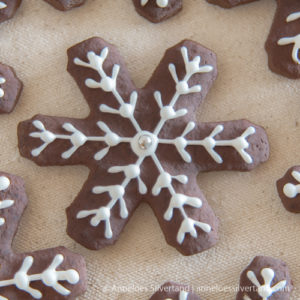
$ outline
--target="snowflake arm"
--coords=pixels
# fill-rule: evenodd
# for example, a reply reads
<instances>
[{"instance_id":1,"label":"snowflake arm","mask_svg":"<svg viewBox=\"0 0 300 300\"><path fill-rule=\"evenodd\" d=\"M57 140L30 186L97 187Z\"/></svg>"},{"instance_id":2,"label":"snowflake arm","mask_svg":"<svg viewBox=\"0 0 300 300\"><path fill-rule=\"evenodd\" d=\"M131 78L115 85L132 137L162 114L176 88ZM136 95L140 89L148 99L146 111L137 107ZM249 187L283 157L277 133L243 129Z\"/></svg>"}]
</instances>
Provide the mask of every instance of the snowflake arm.
<instances>
[{"instance_id":1,"label":"snowflake arm","mask_svg":"<svg viewBox=\"0 0 300 300\"><path fill-rule=\"evenodd\" d=\"M141 129L139 125L133 115L137 98L137 94L135 91L131 93L130 99L130 103L126 103L123 98L120 94L117 88L117 81L120 68L119 64L114 64L111 77L107 75L103 68L103 64L107 58L109 51L108 47L106 47L101 51L100 55L96 55L95 53L91 51L87 53L87 58L89 62L85 62L78 58L73 59L75 64L83 67L90 68L98 72L101 79L100 82L95 81L95 80L90 78L86 79L85 83L87 87L94 89L98 89L99 88L106 92L112 93L118 102L120 106L118 110L114 110L106 105L100 105L100 111L104 112L108 112L112 113L119 114L124 118L128 118L136 130L140 131Z\"/></svg>"},{"instance_id":2,"label":"snowflake arm","mask_svg":"<svg viewBox=\"0 0 300 300\"><path fill-rule=\"evenodd\" d=\"M8 177L4 176L0 176L0 192L7 190L10 186L10 181ZM14 205L15 201L14 200L6 199L4 200L0 200L0 210L3 210L8 208ZM2 226L5 224L6 220L5 218L1 217L0 218L0 226Z\"/></svg>"},{"instance_id":3,"label":"snowflake arm","mask_svg":"<svg viewBox=\"0 0 300 300\"><path fill-rule=\"evenodd\" d=\"M77 284L79 281L79 275L77 271L73 269L71 269L64 271L58 271L56 270L62 263L64 259L63 255L57 254L53 259L49 267L41 273L28 275L28 272L32 266L34 262L34 258L31 256L27 256L23 261L22 265L19 270L15 274L13 278L8 280L0 280L0 288L14 285L20 290L24 291L29 294L35 299L41 299L44 295L38 290L30 287L30 282L41 281L44 285L52 288L60 294L66 296L70 294L70 291L61 285L58 281L66 281L71 284Z\"/></svg>"}]
</instances>

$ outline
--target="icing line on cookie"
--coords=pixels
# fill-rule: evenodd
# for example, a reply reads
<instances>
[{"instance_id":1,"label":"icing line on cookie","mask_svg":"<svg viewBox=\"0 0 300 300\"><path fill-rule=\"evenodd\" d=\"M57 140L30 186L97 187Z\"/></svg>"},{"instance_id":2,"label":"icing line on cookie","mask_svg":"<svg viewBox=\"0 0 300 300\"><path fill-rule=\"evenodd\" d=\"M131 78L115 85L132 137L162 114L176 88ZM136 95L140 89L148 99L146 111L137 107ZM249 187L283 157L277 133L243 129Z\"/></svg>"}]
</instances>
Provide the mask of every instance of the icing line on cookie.
<instances>
[{"instance_id":1,"label":"icing line on cookie","mask_svg":"<svg viewBox=\"0 0 300 300\"><path fill-rule=\"evenodd\" d=\"M284 185L283 192L284 193L286 197L291 198L295 198L300 192L300 184L295 185L296 184L288 183ZM296 180L300 183L300 172L297 171L293 171L291 174L295 180Z\"/></svg>"},{"instance_id":2,"label":"icing line on cookie","mask_svg":"<svg viewBox=\"0 0 300 300\"><path fill-rule=\"evenodd\" d=\"M257 287L257 291L258 295L263 299L261 300L266 300L270 298L273 294L285 288L287 281L283 280L272 286L272 281L274 280L275 276L275 271L270 268L265 268L261 270L261 275L264 281L264 284L260 284L254 272L250 270L247 272L247 276L250 281ZM251 298L247 295L243 296L243 300L251 300Z\"/></svg>"},{"instance_id":3,"label":"icing line on cookie","mask_svg":"<svg viewBox=\"0 0 300 300\"><path fill-rule=\"evenodd\" d=\"M5 83L6 81L6 79L5 78L0 76L0 85ZM5 94L3 89L1 87L0 90L0 98L4 97L4 93Z\"/></svg>"},{"instance_id":4,"label":"icing line on cookie","mask_svg":"<svg viewBox=\"0 0 300 300\"><path fill-rule=\"evenodd\" d=\"M291 44L294 44L292 52L292 58L295 63L300 64L299 54L300 42L300 34L297 35L292 37L284 37L278 40L278 45L283 46ZM300 19L300 12L296 12L289 15L286 20L287 23L295 21L299 19Z\"/></svg>"},{"instance_id":5,"label":"icing line on cookie","mask_svg":"<svg viewBox=\"0 0 300 300\"><path fill-rule=\"evenodd\" d=\"M0 176L0 192L5 190L9 188L10 184L10 179L5 176ZM2 210L10 207L14 205L14 200L7 199L5 200L0 201L0 210ZM0 217L0 227L4 225L6 221L5 218Z\"/></svg>"},{"instance_id":6,"label":"icing line on cookie","mask_svg":"<svg viewBox=\"0 0 300 300\"><path fill-rule=\"evenodd\" d=\"M19 270L15 274L13 279L5 280L0 281L0 288L15 285L18 289L28 293L35 299L41 299L44 295L38 290L30 287L30 282L40 281L46 286L53 288L56 292L64 296L70 295L70 291L60 284L59 281L66 281L70 284L74 285L78 283L80 279L77 271L73 269L59 271L55 270L61 265L64 260L64 256L61 254L57 254L53 259L50 265L41 273L28 275L28 272L32 266L34 262L34 258L31 256L27 256L23 261L22 265ZM0 296L0 300L8 300L6 297Z\"/></svg>"}]
</instances>

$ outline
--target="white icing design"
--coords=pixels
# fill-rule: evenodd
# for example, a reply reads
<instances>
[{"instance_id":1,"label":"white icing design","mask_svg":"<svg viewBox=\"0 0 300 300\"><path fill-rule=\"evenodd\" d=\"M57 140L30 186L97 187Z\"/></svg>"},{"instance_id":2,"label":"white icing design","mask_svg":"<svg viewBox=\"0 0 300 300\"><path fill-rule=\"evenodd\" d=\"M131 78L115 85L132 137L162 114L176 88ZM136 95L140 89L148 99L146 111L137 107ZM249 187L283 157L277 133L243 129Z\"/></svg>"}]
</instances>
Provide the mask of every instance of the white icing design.
<instances>
[{"instance_id":1,"label":"white icing design","mask_svg":"<svg viewBox=\"0 0 300 300\"><path fill-rule=\"evenodd\" d=\"M32 150L32 156L38 156L49 145L58 139L68 141L72 146L62 154L62 158L67 159L88 141L93 142L104 142L107 146L94 155L95 160L100 160L104 158L111 148L121 143L128 143L138 158L134 164L122 166L112 166L107 173L124 173L124 179L122 183L109 186L97 186L91 191L95 194L108 193L111 199L107 205L96 209L79 211L76 218L80 219L92 216L89 223L93 226L98 226L101 222L105 222L105 235L107 239L112 238L113 234L110 221L111 210L118 202L120 206L120 217L125 219L129 216L126 204L126 189L131 180L137 180L140 194L146 194L149 189L140 177L140 168L145 158L150 156L159 172L159 175L152 189L153 196L159 195L162 189L167 189L170 194L170 202L163 218L167 221L172 221L174 209L179 209L183 219L177 235L177 240L179 244L183 243L186 233L196 238L197 234L196 227L200 228L208 234L211 230L211 225L191 219L185 212L185 205L195 208L201 208L202 204L201 199L177 193L173 185L174 180L182 184L188 184L188 178L185 174L177 175L170 175L163 167L156 153L157 148L159 144L173 145L185 162L189 163L193 160L185 148L189 146L203 146L216 163L220 164L224 161L214 148L221 146L231 147L236 150L246 163L252 164L253 159L246 151L249 146L247 138L255 133L255 128L250 126L239 136L230 140L215 139L224 130L224 126L220 124L213 129L210 135L202 140L190 140L185 137L196 127L195 122L189 122L180 136L174 139L163 139L158 137L167 120L179 118L187 114L187 109L174 110L177 102L182 95L201 92L201 85L189 86L189 81L194 74L211 72L214 68L209 65L200 65L201 60L200 56L196 56L193 60L189 60L187 47L182 47L181 52L185 65L186 75L179 81L175 65L169 64L169 71L176 85L176 90L169 104L164 107L160 91L155 91L154 98L160 109L160 120L152 133L142 130L134 116L138 95L136 91L132 92L127 103L117 91L117 82L120 66L115 64L113 67L111 76L107 75L103 68L103 64L110 51L106 46L99 55L92 52L87 53L88 63L75 57L74 64L96 70L100 77L100 82L87 77L85 84L90 88L100 88L107 92L111 92L119 104L118 110L102 103L99 108L102 113L116 114L130 120L136 131L136 135L129 137L122 137L113 131L103 122L97 122L98 127L104 134L97 136L88 136L69 123L63 124L63 128L72 134L57 134L47 130L42 122L38 120L33 121L33 125L40 131L31 133L30 136L41 140L43 144L37 148Z\"/></svg>"},{"instance_id":2,"label":"white icing design","mask_svg":"<svg viewBox=\"0 0 300 300\"><path fill-rule=\"evenodd\" d=\"M156 5L161 8L166 8L168 6L169 2L169 0L156 0ZM148 0L140 0L140 4L143 6L144 6L150 1Z\"/></svg>"},{"instance_id":3,"label":"white icing design","mask_svg":"<svg viewBox=\"0 0 300 300\"><path fill-rule=\"evenodd\" d=\"M283 46L285 45L294 44L294 46L292 52L292 58L295 63L300 64L299 54L300 42L300 34L297 35L292 37L284 37L278 40L278 45ZM295 21L299 19L300 19L300 12L296 12L289 15L286 20L287 23Z\"/></svg>"},{"instance_id":4,"label":"white icing design","mask_svg":"<svg viewBox=\"0 0 300 300\"><path fill-rule=\"evenodd\" d=\"M5 83L6 81L6 79L5 78L0 76L0 85ZM4 96L4 91L0 86L0 98L3 98ZM1 2L0 5L1 6ZM1 10L1 7L0 8Z\"/></svg>"},{"instance_id":5,"label":"white icing design","mask_svg":"<svg viewBox=\"0 0 300 300\"><path fill-rule=\"evenodd\" d=\"M189 293L184 291L180 291L179 298L179 300L188 300L188 297ZM166 298L168 299L164 299L167 300L174 300L170 298Z\"/></svg>"},{"instance_id":6,"label":"white icing design","mask_svg":"<svg viewBox=\"0 0 300 300\"><path fill-rule=\"evenodd\" d=\"M10 179L5 176L0 176L0 191L3 191L9 188L10 184ZM0 210L8 208L14 205L14 200L7 199L5 200L0 201ZM0 227L4 225L5 223L5 218L0 217Z\"/></svg>"},{"instance_id":7,"label":"white icing design","mask_svg":"<svg viewBox=\"0 0 300 300\"><path fill-rule=\"evenodd\" d=\"M300 192L300 172L296 171L293 171L292 174L293 178L299 182L299 184L295 185L296 184L289 183L285 184L284 188L283 189L283 193L284 193L286 197L291 198L295 198Z\"/></svg>"},{"instance_id":8,"label":"white icing design","mask_svg":"<svg viewBox=\"0 0 300 300\"><path fill-rule=\"evenodd\" d=\"M266 300L270 298L273 294L285 288L287 281L283 280L272 286L272 282L275 276L275 271L270 268L265 268L261 270L261 275L264 281L263 285L260 284L254 272L250 270L250 271L247 272L247 276L250 281L257 287L257 291L258 295L263 299L261 300ZM247 295L243 296L243 300L251 300L251 298Z\"/></svg>"},{"instance_id":9,"label":"white icing design","mask_svg":"<svg viewBox=\"0 0 300 300\"><path fill-rule=\"evenodd\" d=\"M6 8L7 6L7 4L3 3L5 2L0 1L0 10Z\"/></svg>"},{"instance_id":10,"label":"white icing design","mask_svg":"<svg viewBox=\"0 0 300 300\"><path fill-rule=\"evenodd\" d=\"M34 262L34 258L31 256L27 256L23 261L21 268L15 274L13 279L5 280L0 281L0 287L15 286L20 290L24 291L31 295L35 299L43 299L43 294L38 290L30 287L30 282L41 281L45 286L53 288L56 292L64 296L68 296L70 293L70 291L60 284L59 281L66 281L70 284L74 285L78 283L80 279L79 274L76 270L72 269L60 271L55 270L62 264L64 260L64 256L58 253L54 258L49 267L40 274L34 274L28 275L28 272L32 266ZM8 299L0 295L0 300L8 300Z\"/></svg>"}]
</instances>

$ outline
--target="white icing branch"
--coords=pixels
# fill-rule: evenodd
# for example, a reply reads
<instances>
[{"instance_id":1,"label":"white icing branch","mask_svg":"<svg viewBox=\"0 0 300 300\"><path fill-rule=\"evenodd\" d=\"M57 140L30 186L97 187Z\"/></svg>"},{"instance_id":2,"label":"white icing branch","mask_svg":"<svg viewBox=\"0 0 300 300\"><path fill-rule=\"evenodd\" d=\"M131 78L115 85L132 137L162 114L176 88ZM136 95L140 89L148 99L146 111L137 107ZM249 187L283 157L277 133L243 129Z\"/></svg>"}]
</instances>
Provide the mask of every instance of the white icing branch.
<instances>
[{"instance_id":1,"label":"white icing branch","mask_svg":"<svg viewBox=\"0 0 300 300\"><path fill-rule=\"evenodd\" d=\"M295 185L296 184L289 183L285 184L284 188L283 189L283 193L284 193L286 197L291 198L295 198L300 192L300 172L296 171L293 171L292 174L293 178L299 182L299 184Z\"/></svg>"},{"instance_id":2,"label":"white icing branch","mask_svg":"<svg viewBox=\"0 0 300 300\"><path fill-rule=\"evenodd\" d=\"M98 142L102 142L106 143L107 147L101 150L94 155L95 160L101 160L108 152L110 148L115 146L122 142L126 142L130 141L130 138L119 137L118 135L111 131L107 125L103 122L100 121L97 123L98 127L106 134L103 136L87 136L77 129L70 123L64 123L62 127L67 131L71 133L70 135L56 134L46 129L43 123L38 120L34 120L33 124L36 128L40 130L39 132L33 132L29 135L34 138L38 138L44 143L37 148L32 150L31 153L34 156L40 156L41 152L57 139L65 140L69 140L72 146L70 149L62 153L61 157L65 159L69 159L76 151L88 141Z\"/></svg>"},{"instance_id":3,"label":"white icing branch","mask_svg":"<svg viewBox=\"0 0 300 300\"><path fill-rule=\"evenodd\" d=\"M294 44L292 52L292 58L295 63L300 64L299 52L300 46L300 34L297 35L292 37L284 37L278 40L278 45L283 46L291 44ZM300 19L300 12L296 12L289 15L286 20L287 23L295 21L299 19Z\"/></svg>"},{"instance_id":4,"label":"white icing branch","mask_svg":"<svg viewBox=\"0 0 300 300\"><path fill-rule=\"evenodd\" d=\"M7 4L1 1L0 4L0 9L3 9L7 7Z\"/></svg>"},{"instance_id":5,"label":"white icing branch","mask_svg":"<svg viewBox=\"0 0 300 300\"><path fill-rule=\"evenodd\" d=\"M154 92L154 96L158 104L161 109L161 116L164 115L163 110L167 112L166 116L169 116L166 118L161 118L154 131L154 134L158 136L165 123L169 119L168 117L173 115L175 105L180 97L180 96L189 94L193 93L197 93L201 92L202 88L200 84L190 87L188 83L192 76L199 73L208 73L213 71L213 67L210 65L200 65L201 61L201 57L197 56L190 62L188 55L188 50L184 45L181 49L181 53L184 61L186 73L183 79L179 80L177 73L176 68L174 64L169 64L169 70L172 77L176 85L176 90L171 100L169 105L165 107L162 106L161 96L159 91ZM176 118L185 114L182 111Z\"/></svg>"},{"instance_id":6,"label":"white icing branch","mask_svg":"<svg viewBox=\"0 0 300 300\"><path fill-rule=\"evenodd\" d=\"M118 91L117 87L117 83L118 75L120 70L120 66L116 64L113 66L111 78L107 75L103 68L104 61L105 61L108 55L109 51L108 47L106 47L101 51L100 55L96 55L93 51L88 52L87 56L89 63L85 62L78 58L73 59L75 64L84 67L91 68L96 71L97 71L100 77L100 81L98 82L90 78L86 79L85 83L87 87L92 88L101 88L103 91L112 93L118 102L120 106L119 110L113 109L106 105L100 105L100 111L118 114L121 116L130 120L132 124L135 128L138 133L141 129L138 123L133 115L137 98L137 93L135 92L132 93L130 99L130 104L126 103Z\"/></svg>"},{"instance_id":7,"label":"white icing branch","mask_svg":"<svg viewBox=\"0 0 300 300\"><path fill-rule=\"evenodd\" d=\"M79 219L85 218L90 216L94 216L90 220L90 224L96 228L102 221L105 223L105 237L110 240L113 236L110 219L111 215L111 210L118 202L120 206L120 217L124 219L128 218L128 211L124 197L126 188L132 179L137 179L139 187L139 192L143 194L147 193L147 188L145 184L140 177L140 166L145 158L139 158L135 165L133 164L125 166L118 166L112 167L107 171L110 173L116 173L123 172L125 176L124 182L120 185L102 186L97 186L93 188L92 193L97 194L108 193L110 197L110 201L106 206L102 206L96 209L88 210L83 210L79 211L76 217Z\"/></svg>"},{"instance_id":8,"label":"white icing branch","mask_svg":"<svg viewBox=\"0 0 300 300\"><path fill-rule=\"evenodd\" d=\"M3 89L4 88L0 88L0 98L3 98L5 93ZM5 78L0 76L0 85L5 83L6 81L6 79ZM0 10L1 8L1 1L0 3Z\"/></svg>"},{"instance_id":9,"label":"white icing branch","mask_svg":"<svg viewBox=\"0 0 300 300\"><path fill-rule=\"evenodd\" d=\"M287 281L283 280L272 286L272 281L274 280L275 276L275 271L270 268L265 268L261 270L261 275L265 283L261 285L253 271L248 271L247 274L248 279L257 287L257 291L258 295L263 299L261 300L266 300L270 298L273 294L285 288ZM251 300L250 296L245 295L243 300Z\"/></svg>"},{"instance_id":10,"label":"white icing branch","mask_svg":"<svg viewBox=\"0 0 300 300\"><path fill-rule=\"evenodd\" d=\"M188 205L195 208L202 208L202 203L201 199L194 197L190 197L183 194L176 193L171 181L174 179L184 184L188 184L188 178L184 175L172 176L164 170L156 154L152 154L152 158L160 174L152 190L153 195L158 195L163 188L167 188L171 195L171 199L167 210L164 215L164 219L167 221L171 221L173 217L173 213L174 209L179 209L183 218L183 220L177 234L177 242L182 245L186 234L189 234L196 239L197 235L196 227L198 227L208 234L211 230L211 226L208 224L194 220L188 217L183 206Z\"/></svg>"},{"instance_id":11,"label":"white icing branch","mask_svg":"<svg viewBox=\"0 0 300 300\"><path fill-rule=\"evenodd\" d=\"M8 177L4 176L0 176L0 191L4 191L9 188L10 184L10 181ZM13 206L15 201L13 200L8 199L0 201L0 210L2 210L10 207ZM4 225L6 221L5 218L0 217L0 227Z\"/></svg>"},{"instance_id":12,"label":"white icing branch","mask_svg":"<svg viewBox=\"0 0 300 300\"><path fill-rule=\"evenodd\" d=\"M70 284L74 285L78 283L80 279L79 274L76 270L72 269L61 271L56 270L62 263L64 259L63 255L59 254L54 257L54 258L49 267L41 273L28 275L28 272L32 266L34 262L34 258L31 256L27 256L23 261L21 268L15 274L13 279L5 280L0 281L0 287L15 286L20 290L24 291L31 295L35 299L41 299L44 295L38 290L30 287L30 282L41 281L45 286L53 288L56 292L64 296L70 295L70 291L60 284L59 281L66 281ZM7 299L1 296L0 300L1 299Z\"/></svg>"},{"instance_id":13,"label":"white icing branch","mask_svg":"<svg viewBox=\"0 0 300 300\"><path fill-rule=\"evenodd\" d=\"M246 163L251 164L253 161L252 157L245 151L249 147L249 143L247 140L248 137L252 135L256 132L254 127L250 126L243 132L241 136L230 140L216 140L215 137L224 130L224 125L217 125L214 129L209 136L201 140L188 140L184 137L187 135L195 128L195 122L189 122L186 127L181 136L177 138L172 140L164 139L159 139L159 143L166 144L174 144L184 161L191 163L192 159L189 153L185 149L188 145L199 146L203 146L210 155L215 161L215 162L220 164L223 163L223 159L214 149L219 146L226 146L233 147L240 155Z\"/></svg>"}]
</instances>

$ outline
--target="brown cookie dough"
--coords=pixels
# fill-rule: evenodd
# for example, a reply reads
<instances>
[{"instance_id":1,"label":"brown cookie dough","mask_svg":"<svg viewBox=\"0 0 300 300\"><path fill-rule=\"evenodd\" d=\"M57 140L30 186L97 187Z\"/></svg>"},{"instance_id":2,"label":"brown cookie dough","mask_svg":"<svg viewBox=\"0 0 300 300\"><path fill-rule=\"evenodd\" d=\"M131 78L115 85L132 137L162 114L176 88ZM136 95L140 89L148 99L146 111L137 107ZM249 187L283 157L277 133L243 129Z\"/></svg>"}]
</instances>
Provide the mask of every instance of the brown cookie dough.
<instances>
[{"instance_id":1,"label":"brown cookie dough","mask_svg":"<svg viewBox=\"0 0 300 300\"><path fill-rule=\"evenodd\" d=\"M22 1L23 0L0 0L0 23L12 18L20 5Z\"/></svg>"},{"instance_id":2,"label":"brown cookie dough","mask_svg":"<svg viewBox=\"0 0 300 300\"><path fill-rule=\"evenodd\" d=\"M209 3L218 5L224 8L231 8L236 6L253 2L259 0L207 0Z\"/></svg>"},{"instance_id":3,"label":"brown cookie dough","mask_svg":"<svg viewBox=\"0 0 300 300\"><path fill-rule=\"evenodd\" d=\"M51 5L55 8L59 10L64 11L70 10L77 7L81 6L87 1L85 0L43 0L45 1Z\"/></svg>"},{"instance_id":4,"label":"brown cookie dough","mask_svg":"<svg viewBox=\"0 0 300 300\"><path fill-rule=\"evenodd\" d=\"M268 58L269 68L274 72L292 79L300 78L300 58L298 53L300 45L300 2L297 0L277 0L278 5L271 30L265 45L266 50L268 54Z\"/></svg>"},{"instance_id":5,"label":"brown cookie dough","mask_svg":"<svg viewBox=\"0 0 300 300\"><path fill-rule=\"evenodd\" d=\"M288 268L286 264L282 261L271 257L261 256L256 256L247 268L242 272L240 282L240 286L238 294L235 300L259 300L263 299L278 300L286 300L290 299L290 294L293 288L292 281L290 277Z\"/></svg>"},{"instance_id":6,"label":"brown cookie dough","mask_svg":"<svg viewBox=\"0 0 300 300\"><path fill-rule=\"evenodd\" d=\"M74 299L85 292L87 284L85 260L81 256L71 252L63 247L18 254L14 252L11 247L15 235L22 215L26 207L28 202L24 186L24 181L20 177L6 173L0 172L0 276L0 299L19 300L45 299L52 300L57 300Z\"/></svg>"},{"instance_id":7,"label":"brown cookie dough","mask_svg":"<svg viewBox=\"0 0 300 300\"><path fill-rule=\"evenodd\" d=\"M212 51L192 41L186 40L167 50L163 58L151 78L143 89L137 89L131 80L125 64L115 46L110 44L99 38L92 38L72 47L68 51L69 60L68 70L75 80L88 103L91 111L87 119L75 119L38 115L18 125L19 148L21 155L30 159L42 166L83 164L89 167L91 171L87 181L71 206L67 209L68 225L67 231L70 236L85 247L95 250L115 243L137 207L143 201L148 202L156 215L167 242L185 255L191 255L205 250L215 245L218 239L217 231L218 221L197 184L196 178L199 171L225 170L248 171L267 160L269 155L268 140L264 129L245 120L208 123L197 122L196 113L198 106L205 98L217 75L216 56Z\"/></svg>"},{"instance_id":8,"label":"brown cookie dough","mask_svg":"<svg viewBox=\"0 0 300 300\"><path fill-rule=\"evenodd\" d=\"M159 288L159 290L148 300L200 300L202 299L198 296L192 293L191 289L187 286L179 284L172 282L167 282Z\"/></svg>"},{"instance_id":9,"label":"brown cookie dough","mask_svg":"<svg viewBox=\"0 0 300 300\"><path fill-rule=\"evenodd\" d=\"M282 203L286 209L287 210L294 213L300 213L300 166L295 166L291 168L290 168L282 178L277 181L277 187L278 193L282 201Z\"/></svg>"},{"instance_id":10,"label":"brown cookie dough","mask_svg":"<svg viewBox=\"0 0 300 300\"><path fill-rule=\"evenodd\" d=\"M22 91L23 85L22 83L16 75L14 69L6 65L0 63L0 113L10 113L15 107L19 99L20 95Z\"/></svg>"},{"instance_id":11,"label":"brown cookie dough","mask_svg":"<svg viewBox=\"0 0 300 300\"><path fill-rule=\"evenodd\" d=\"M133 0L133 2L137 12L142 16L154 23L158 23L170 18L179 12L182 8L182 0Z\"/></svg>"}]
</instances>

